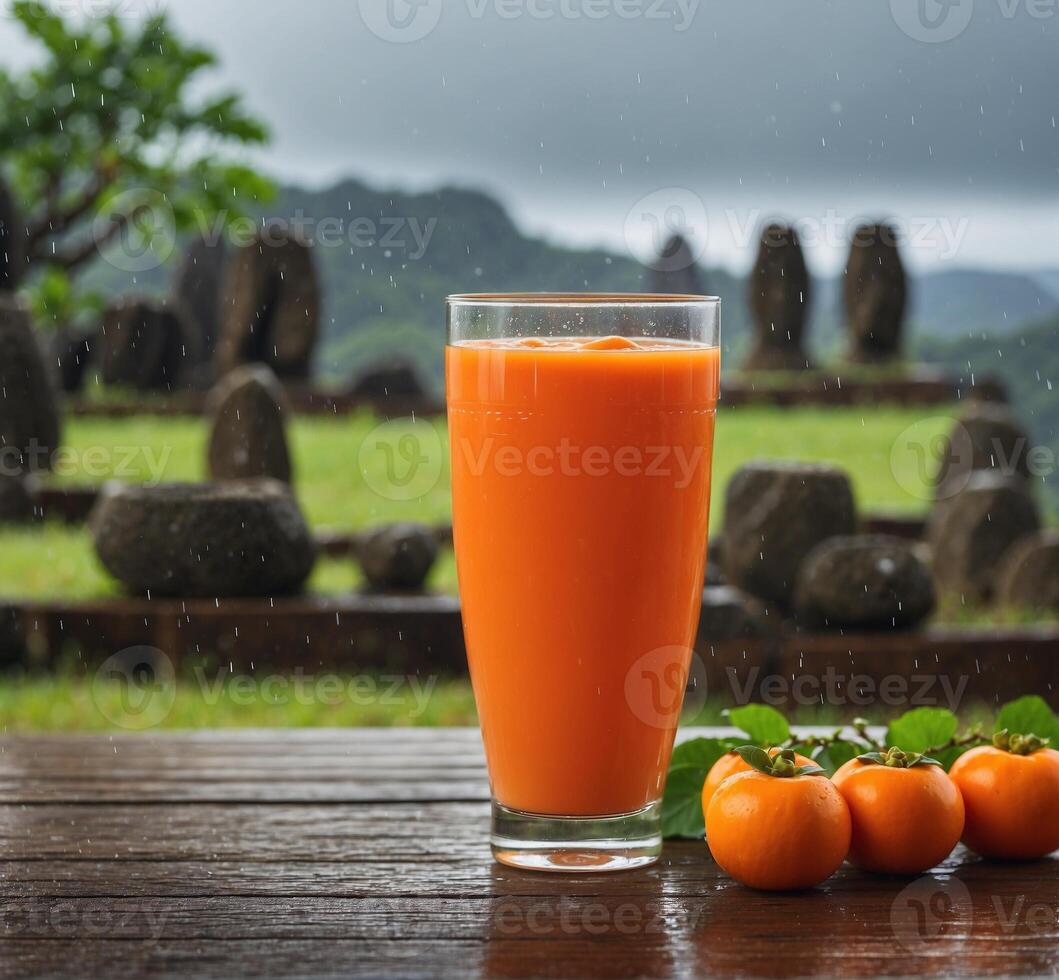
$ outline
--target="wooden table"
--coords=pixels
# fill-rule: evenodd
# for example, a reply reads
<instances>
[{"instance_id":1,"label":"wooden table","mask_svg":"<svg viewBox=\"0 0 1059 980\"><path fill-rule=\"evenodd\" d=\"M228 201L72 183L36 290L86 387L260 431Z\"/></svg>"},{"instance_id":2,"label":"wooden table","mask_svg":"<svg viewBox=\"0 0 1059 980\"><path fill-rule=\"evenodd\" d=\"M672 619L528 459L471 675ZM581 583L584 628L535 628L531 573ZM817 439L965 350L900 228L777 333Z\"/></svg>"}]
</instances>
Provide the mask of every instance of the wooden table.
<instances>
[{"instance_id":1,"label":"wooden table","mask_svg":"<svg viewBox=\"0 0 1059 980\"><path fill-rule=\"evenodd\" d=\"M514 872L492 863L487 846L487 788L478 735L473 729L234 732L93 737L4 737L0 747L0 976L99 976L560 976L986 974L1055 974L1059 967L1059 856L1030 864L988 864L959 850L941 869L914 881L870 877L847 869L817 890L795 895L757 894L730 881L714 866L702 841L668 842L661 863L647 870L612 875L556 876Z\"/></svg>"}]
</instances>

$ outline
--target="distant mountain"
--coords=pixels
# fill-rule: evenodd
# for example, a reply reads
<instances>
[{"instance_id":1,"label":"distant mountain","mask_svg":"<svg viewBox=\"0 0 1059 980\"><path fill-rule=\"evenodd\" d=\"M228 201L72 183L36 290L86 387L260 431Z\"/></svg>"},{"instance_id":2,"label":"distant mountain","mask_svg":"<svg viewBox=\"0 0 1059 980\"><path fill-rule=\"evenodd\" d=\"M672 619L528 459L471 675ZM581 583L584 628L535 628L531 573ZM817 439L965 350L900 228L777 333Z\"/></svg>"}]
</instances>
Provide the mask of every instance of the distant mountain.
<instances>
[{"instance_id":1,"label":"distant mountain","mask_svg":"<svg viewBox=\"0 0 1059 980\"><path fill-rule=\"evenodd\" d=\"M317 369L324 376L343 379L363 360L393 352L416 358L428 376L440 381L444 326L443 297L452 292L565 290L640 291L649 289L650 271L628 256L602 250L577 250L523 234L496 200L482 192L451 187L418 194L376 189L350 178L321 191L286 186L266 214L298 224L313 238L324 288L324 319ZM1059 311L1059 296L1046 287L1052 274L1023 275L981 270L942 270L915 278L908 324L911 341L929 337L957 339L973 334L1005 336L1030 321ZM745 280L720 269L703 268L700 273L706 289L723 297L723 336L728 363L738 363L750 337ZM844 344L838 279L814 282L809 345L820 360L838 356ZM137 282L100 262L92 270L92 283L111 293L134 288L149 292L164 291L170 267L140 275Z\"/></svg>"},{"instance_id":2,"label":"distant mountain","mask_svg":"<svg viewBox=\"0 0 1059 980\"><path fill-rule=\"evenodd\" d=\"M944 270L922 277L917 281L911 320L922 332L933 336L954 338L976 330L992 328L995 333L1009 333L1021 328L1029 321L1043 318L1059 307L1059 298L1032 276L1015 273L995 272L986 273L979 270Z\"/></svg>"},{"instance_id":3,"label":"distant mountain","mask_svg":"<svg viewBox=\"0 0 1059 980\"><path fill-rule=\"evenodd\" d=\"M1052 296L1059 300L1059 269L1050 269L1046 270L1038 270L1032 274L1034 280L1048 292Z\"/></svg>"}]
</instances>

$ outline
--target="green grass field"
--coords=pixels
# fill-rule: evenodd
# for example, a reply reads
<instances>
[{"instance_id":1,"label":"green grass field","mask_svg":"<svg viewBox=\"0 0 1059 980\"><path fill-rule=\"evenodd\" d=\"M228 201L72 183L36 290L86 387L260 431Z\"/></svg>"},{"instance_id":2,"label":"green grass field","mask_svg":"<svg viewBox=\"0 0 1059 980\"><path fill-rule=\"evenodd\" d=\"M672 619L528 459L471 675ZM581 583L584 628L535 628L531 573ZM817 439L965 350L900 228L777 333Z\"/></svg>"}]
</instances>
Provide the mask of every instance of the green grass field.
<instances>
[{"instance_id":1,"label":"green grass field","mask_svg":"<svg viewBox=\"0 0 1059 980\"><path fill-rule=\"evenodd\" d=\"M371 415L340 418L298 417L290 427L297 495L312 526L347 531L400 519L433 523L448 520L450 513L446 433L442 419L380 423ZM899 436L915 424L918 437L930 437L946 431L944 411L922 422L922 411L897 409L790 409L744 408L720 412L714 463L715 485L712 520L716 527L723 508L723 489L732 473L744 462L761 457L835 463L850 472L860 509L915 513L924 510L925 501L904 489L915 476L900 469L912 463L900 453L890 462ZM53 478L59 484L101 483L107 479L184 481L204 479L206 427L202 420L187 418L136 417L127 419L73 418L66 428L64 449ZM117 588L96 561L86 530L51 523L28 529L0 529L0 597L92 597L113 594ZM317 592L342 592L357 586L358 574L351 562L321 561L309 585ZM432 575L432 588L456 590L452 556L445 554ZM419 469L409 478L409 452L420 460Z\"/></svg>"}]
</instances>

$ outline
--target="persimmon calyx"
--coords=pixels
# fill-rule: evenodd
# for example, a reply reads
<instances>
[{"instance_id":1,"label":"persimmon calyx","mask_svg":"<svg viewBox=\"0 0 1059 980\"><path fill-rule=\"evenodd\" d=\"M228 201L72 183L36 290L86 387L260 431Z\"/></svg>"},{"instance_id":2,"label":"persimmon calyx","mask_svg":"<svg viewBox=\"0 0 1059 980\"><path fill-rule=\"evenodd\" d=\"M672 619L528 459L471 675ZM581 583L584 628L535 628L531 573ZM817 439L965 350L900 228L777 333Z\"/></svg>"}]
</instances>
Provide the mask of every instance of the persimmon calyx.
<instances>
[{"instance_id":1,"label":"persimmon calyx","mask_svg":"<svg viewBox=\"0 0 1059 980\"><path fill-rule=\"evenodd\" d=\"M992 740L995 747L1015 755L1028 755L1048 746L1051 741L1047 738L1042 738L1032 733L1023 734L1017 733L1009 733L1007 728L995 733Z\"/></svg>"},{"instance_id":2,"label":"persimmon calyx","mask_svg":"<svg viewBox=\"0 0 1059 980\"><path fill-rule=\"evenodd\" d=\"M893 768L911 768L918 765L932 765L942 767L942 763L931 757L921 753L907 753L895 745L884 752L870 752L857 756L858 760L871 764L878 764Z\"/></svg>"},{"instance_id":3,"label":"persimmon calyx","mask_svg":"<svg viewBox=\"0 0 1059 980\"><path fill-rule=\"evenodd\" d=\"M745 745L735 749L738 755L754 769L767 775L783 778L804 775L826 775L824 769L815 764L799 765L796 760L794 749L783 749L774 756L770 756L769 752L759 746L753 745Z\"/></svg>"}]
</instances>

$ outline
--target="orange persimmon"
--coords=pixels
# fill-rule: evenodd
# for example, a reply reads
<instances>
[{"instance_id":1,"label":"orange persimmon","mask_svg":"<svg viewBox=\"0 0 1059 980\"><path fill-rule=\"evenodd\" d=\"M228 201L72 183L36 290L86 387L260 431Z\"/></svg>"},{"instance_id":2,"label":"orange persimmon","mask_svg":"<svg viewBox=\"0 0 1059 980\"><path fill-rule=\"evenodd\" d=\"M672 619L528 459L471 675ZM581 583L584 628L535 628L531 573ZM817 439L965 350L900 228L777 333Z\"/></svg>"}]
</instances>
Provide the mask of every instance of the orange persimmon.
<instances>
[{"instance_id":1,"label":"orange persimmon","mask_svg":"<svg viewBox=\"0 0 1059 980\"><path fill-rule=\"evenodd\" d=\"M1009 859L1029 859L1041 857L1059 849L1059 752L1045 746L1045 741L1033 735L1010 735L1005 731L994 736L994 745L974 748L959 757L951 768L950 775L962 793L966 809L966 820L962 841L982 856Z\"/></svg>"},{"instance_id":2,"label":"orange persimmon","mask_svg":"<svg viewBox=\"0 0 1059 980\"><path fill-rule=\"evenodd\" d=\"M917 754L907 754L898 749L891 749L884 754L870 753L851 760L838 769L831 779L848 805L852 821L852 836L849 857L851 863L870 871L894 874L917 874L937 865L949 855L960 839L964 826L964 805L959 788L938 763Z\"/></svg>"},{"instance_id":3,"label":"orange persimmon","mask_svg":"<svg viewBox=\"0 0 1059 980\"><path fill-rule=\"evenodd\" d=\"M792 890L809 888L825 880L839 867L847 854L851 835L850 813L843 797L818 766L797 766L793 752L786 750L772 759L759 747L740 749L754 769L727 777L712 796L705 815L707 842L715 861L734 879L753 888L768 890Z\"/></svg>"},{"instance_id":4,"label":"orange persimmon","mask_svg":"<svg viewBox=\"0 0 1059 980\"><path fill-rule=\"evenodd\" d=\"M704 815L711 799L716 790L725 779L740 772L752 771L753 767L742 758L739 753L734 750L724 754L714 764L709 771L704 783L702 793L702 806ZM794 762L799 766L814 765L812 760L795 752ZM777 748L769 748L769 755L774 758L781 750Z\"/></svg>"}]
</instances>

